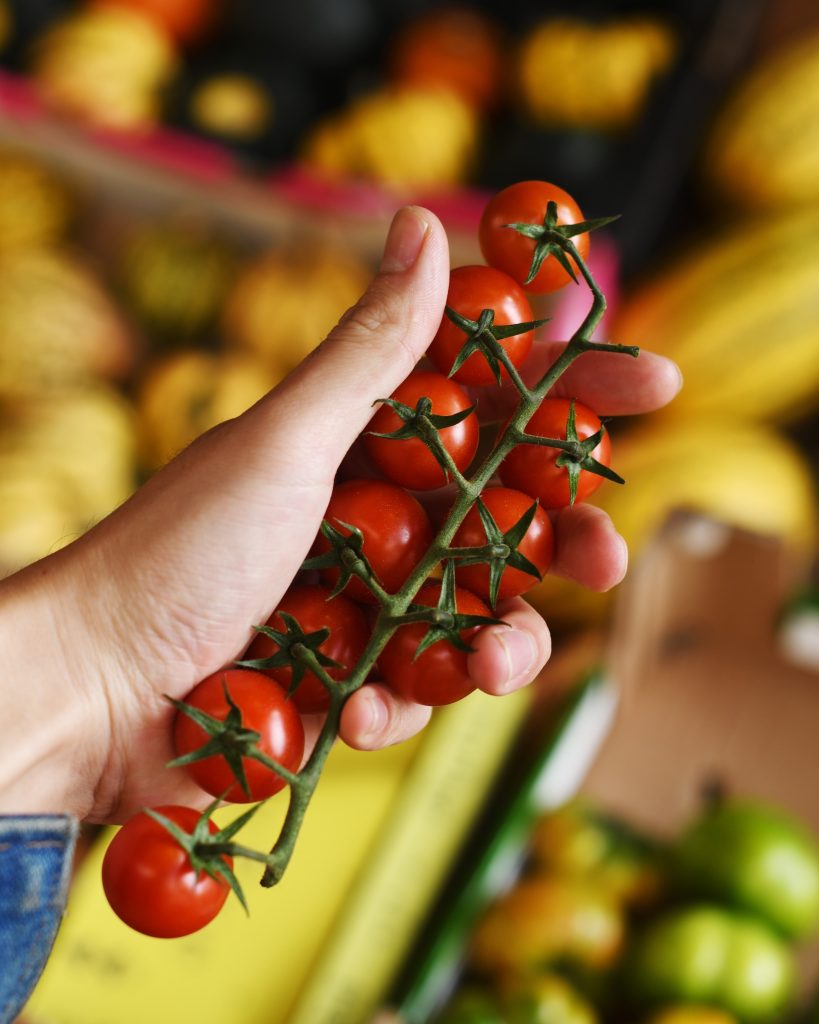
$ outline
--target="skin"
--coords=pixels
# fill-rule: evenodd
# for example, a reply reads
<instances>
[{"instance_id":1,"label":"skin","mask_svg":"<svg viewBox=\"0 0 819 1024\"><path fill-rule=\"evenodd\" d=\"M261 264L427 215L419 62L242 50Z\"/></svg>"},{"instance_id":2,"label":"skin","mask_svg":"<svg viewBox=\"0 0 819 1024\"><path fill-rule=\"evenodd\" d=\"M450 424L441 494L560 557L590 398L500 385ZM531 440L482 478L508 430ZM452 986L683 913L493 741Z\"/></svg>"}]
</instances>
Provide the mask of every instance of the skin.
<instances>
[{"instance_id":1,"label":"skin","mask_svg":"<svg viewBox=\"0 0 819 1024\"><path fill-rule=\"evenodd\" d=\"M406 207L397 215L390 230L381 269L366 294L310 358L248 412L205 434L152 478L131 499L81 539L0 583L0 674L3 708L0 724L0 813L69 812L92 821L122 822L145 805L174 804L204 805L208 799L180 769L170 770L172 710L162 694L183 698L201 679L237 659L253 637L252 625L268 619L310 548L328 501L336 470L371 416L373 400L392 393L424 353L440 323L450 273L444 228L429 211ZM530 682L548 659L551 644L545 622L519 598L498 608L510 627L490 627L478 633L468 668L479 688L500 694ZM667 360L645 354L638 359L584 356L572 377L572 393L592 404L598 387L608 396L606 413L636 414L662 406L680 389L679 370ZM579 505L557 516L555 571L602 591L615 585L626 572L626 546L603 512ZM407 703L376 682L365 686L348 701L342 717L341 739L359 749L374 749L406 739L427 724L431 709ZM308 746L318 722L305 718Z\"/></svg>"}]
</instances>

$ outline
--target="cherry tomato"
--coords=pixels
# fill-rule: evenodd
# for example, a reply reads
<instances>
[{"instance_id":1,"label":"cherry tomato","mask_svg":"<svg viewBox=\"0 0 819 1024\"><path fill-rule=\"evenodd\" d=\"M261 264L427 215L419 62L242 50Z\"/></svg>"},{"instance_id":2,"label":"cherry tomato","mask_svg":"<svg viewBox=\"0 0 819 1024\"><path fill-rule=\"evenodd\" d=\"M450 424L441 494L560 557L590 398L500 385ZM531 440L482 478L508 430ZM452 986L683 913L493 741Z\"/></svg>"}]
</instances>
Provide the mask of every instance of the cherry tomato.
<instances>
[{"instance_id":1,"label":"cherry tomato","mask_svg":"<svg viewBox=\"0 0 819 1024\"><path fill-rule=\"evenodd\" d=\"M521 491L502 487L489 487L482 492L481 499L502 533L511 529L524 515L534 503L534 499ZM547 571L552 559L554 541L552 524L547 514L538 506L533 519L517 550L543 574ZM477 504L470 509L454 537L453 546L480 547L488 542ZM522 594L538 584L538 578L512 566L506 566L501 577L498 598L503 600ZM459 583L485 600L489 599L489 568L487 564L478 564L456 568Z\"/></svg>"},{"instance_id":2,"label":"cherry tomato","mask_svg":"<svg viewBox=\"0 0 819 1024\"><path fill-rule=\"evenodd\" d=\"M241 709L242 727L261 733L257 745L262 752L290 771L298 771L304 750L304 731L296 705L286 697L286 689L263 673L245 669L225 669L202 680L188 695L185 702L215 718L224 720L230 710L224 692L225 684L233 702ZM208 793L238 803L259 801L273 795L284 787L285 781L274 771L254 759L243 757L242 763L250 791L249 797L243 790L223 756L218 754L186 765L186 770L198 785ZM177 756L182 756L202 747L211 737L186 714L178 710L174 723L174 745Z\"/></svg>"},{"instance_id":3,"label":"cherry tomato","mask_svg":"<svg viewBox=\"0 0 819 1024\"><path fill-rule=\"evenodd\" d=\"M579 207L570 195L556 185L540 181L524 181L512 185L498 192L489 202L483 213L479 228L479 239L482 252L489 265L507 273L529 292L539 294L554 292L570 282L571 278L552 255L547 256L532 282L526 284L535 248L535 241L506 225L520 223L542 226L546 216L548 203L553 200L557 206L557 221L559 225L579 223L584 219ZM589 233L575 235L572 240L583 260L587 260L589 249Z\"/></svg>"},{"instance_id":4,"label":"cherry tomato","mask_svg":"<svg viewBox=\"0 0 819 1024\"><path fill-rule=\"evenodd\" d=\"M447 305L468 320L478 321L483 309L494 309L494 323L499 326L531 322L534 316L529 301L521 286L507 274L497 269L478 265L458 267L451 272ZM445 314L427 353L428 357L442 373L449 374L456 358L467 340L467 334ZM483 353L479 351L473 353L453 375L454 379L464 384L475 386L496 384L496 378ZM519 368L530 352L533 342L533 331L502 339L501 343L515 367ZM508 373L502 368L502 378L508 380Z\"/></svg>"},{"instance_id":5,"label":"cherry tomato","mask_svg":"<svg viewBox=\"0 0 819 1024\"><path fill-rule=\"evenodd\" d=\"M420 704L434 706L449 704L461 699L474 690L475 686L467 670L467 652L459 650L446 640L436 642L419 656L414 658L418 645L427 633L428 626L422 623L401 626L386 645L378 660L381 676L388 685L407 700ZM461 614L491 616L490 610L477 596L460 587L456 587L455 594L456 611ZM440 596L441 584L436 581L429 581L423 585L414 599L413 604L436 607ZM467 644L476 631L477 627L460 632Z\"/></svg>"},{"instance_id":6,"label":"cherry tomato","mask_svg":"<svg viewBox=\"0 0 819 1024\"><path fill-rule=\"evenodd\" d=\"M364 436L365 449L384 475L393 482L411 489L428 490L444 486L447 480L441 467L424 443L418 437L397 440L377 437L369 433ZM465 391L455 382L440 374L426 371L415 371L393 393L392 398L413 409L422 397L430 398L432 415L450 416L468 409L473 404ZM439 437L460 471L464 471L470 465L477 449L480 430L477 415L474 411L459 423L439 429ZM388 405L382 405L370 421L368 430L379 433L389 433L401 428L405 423Z\"/></svg>"},{"instance_id":7,"label":"cherry tomato","mask_svg":"<svg viewBox=\"0 0 819 1024\"><path fill-rule=\"evenodd\" d=\"M117 832L105 853L102 868L102 883L109 904L120 919L136 931L158 938L175 938L195 932L213 920L223 905L230 890L225 881L194 869L186 852L166 829L142 811L134 816ZM190 835L193 831L200 815L195 809L179 806L162 806L155 809ZM222 859L232 868L232 858L225 855ZM211 834L217 832L216 826L209 822Z\"/></svg>"},{"instance_id":8,"label":"cherry tomato","mask_svg":"<svg viewBox=\"0 0 819 1024\"><path fill-rule=\"evenodd\" d=\"M530 494L539 499L542 506L547 509L561 508L570 505L569 479L566 467L556 465L556 460L561 453L560 449L525 444L521 444L511 451L500 466L499 474L504 484ZM564 440L571 403L569 399L547 398L540 405L525 428L524 433ZM601 421L593 411L579 402L574 402L577 439L583 441L601 430ZM604 480L600 475L581 469L579 476L575 501L581 501L593 494ZM610 466L611 450L609 435L607 431L591 453L593 458L606 466Z\"/></svg>"},{"instance_id":9,"label":"cherry tomato","mask_svg":"<svg viewBox=\"0 0 819 1024\"><path fill-rule=\"evenodd\" d=\"M326 628L330 630L330 635L320 647L320 652L340 664L341 668L328 667L327 672L335 679L345 678L365 649L370 632L367 620L361 608L342 594L328 600L330 590L320 585L297 584L290 587L266 625L284 632L286 624L279 613L284 612L294 617L306 634ZM327 710L330 702L327 690L314 673L307 670L290 698L301 713L314 713ZM248 659L262 659L274 655L280 648L272 639L259 633L244 656ZM265 670L266 674L288 690L291 683L292 672L289 666Z\"/></svg>"},{"instance_id":10,"label":"cherry tomato","mask_svg":"<svg viewBox=\"0 0 819 1024\"><path fill-rule=\"evenodd\" d=\"M397 592L433 541L433 529L426 512L418 501L401 487L385 481L360 479L345 482L334 488L324 519L345 535L350 532L341 523L349 524L360 529L364 537L363 552L383 587L389 592ZM368 603L375 603L375 598L360 579L352 577L345 591L348 597ZM335 568L322 569L322 577L332 588L338 580L339 570ZM313 551L317 554L329 550L329 543L320 533Z\"/></svg>"}]
</instances>

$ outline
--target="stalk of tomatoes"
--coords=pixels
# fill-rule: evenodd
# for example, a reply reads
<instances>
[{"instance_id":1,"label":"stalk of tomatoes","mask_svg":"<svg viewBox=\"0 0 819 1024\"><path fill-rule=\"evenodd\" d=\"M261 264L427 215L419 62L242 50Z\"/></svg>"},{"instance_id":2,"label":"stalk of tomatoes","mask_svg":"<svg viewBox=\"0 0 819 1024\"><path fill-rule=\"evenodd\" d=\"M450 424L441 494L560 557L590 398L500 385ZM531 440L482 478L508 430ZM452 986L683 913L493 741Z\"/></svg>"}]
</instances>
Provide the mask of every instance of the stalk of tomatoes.
<instances>
[{"instance_id":1,"label":"stalk of tomatoes","mask_svg":"<svg viewBox=\"0 0 819 1024\"><path fill-rule=\"evenodd\" d=\"M233 703L240 709L242 728L260 733L256 745L261 752L290 771L297 772L304 752L304 732L298 709L281 685L260 672L239 668L220 671L204 679L187 696L185 703L223 722L231 709L225 695L225 686ZM281 790L286 782L273 770L251 757L242 757L241 761L249 790L246 794L224 757L218 754L185 765L186 770L198 785L207 792L231 802L253 802L265 799ZM182 711L177 711L174 723L173 739L177 758L203 747L211 739L203 728Z\"/></svg>"},{"instance_id":2,"label":"stalk of tomatoes","mask_svg":"<svg viewBox=\"0 0 819 1024\"><path fill-rule=\"evenodd\" d=\"M196 932L214 919L226 900L230 887L223 878L215 878L194 868L187 853L165 827L143 812L134 816L117 833L106 850L102 867L102 883L109 904L120 919L136 931L157 938L175 938ZM179 806L163 806L156 809L190 835L199 820L199 811ZM232 858L223 854L223 861L232 868ZM216 834L217 827L209 821L210 833Z\"/></svg>"},{"instance_id":3,"label":"stalk of tomatoes","mask_svg":"<svg viewBox=\"0 0 819 1024\"><path fill-rule=\"evenodd\" d=\"M545 509L557 509L570 505L569 475L566 467L557 464L561 449L521 443L507 455L499 469L500 478L506 486L524 491L537 498ZM546 398L530 418L525 430L526 434L566 441L571 404L570 399ZM581 442L601 430L601 420L589 407L574 401L576 438ZM583 501L596 491L604 478L588 470L580 469L575 502ZM606 431L590 454L597 461L609 467L611 459L611 447L609 435Z\"/></svg>"},{"instance_id":4,"label":"stalk of tomatoes","mask_svg":"<svg viewBox=\"0 0 819 1024\"><path fill-rule=\"evenodd\" d=\"M295 584L288 589L275 611L265 624L282 633L286 627L280 613L287 613L295 619L305 634L325 629L329 629L329 636L319 648L320 652L339 664L339 668L328 667L326 671L334 679L344 679L363 653L370 635L368 622L361 608L342 594L330 598L330 589L317 584ZM301 713L315 713L327 710L330 703L330 696L324 685L313 672L307 670L291 696L292 702ZM244 656L249 660L269 658L281 649L271 637L259 633ZM292 670L288 665L264 670L267 675L289 691L292 680Z\"/></svg>"},{"instance_id":5,"label":"stalk of tomatoes","mask_svg":"<svg viewBox=\"0 0 819 1024\"><path fill-rule=\"evenodd\" d=\"M385 404L374 414L364 438L365 449L373 461L388 479L404 487L416 490L430 490L446 485L447 479L441 466L421 439L416 437L392 439L374 435L381 433L391 433L400 429L405 423L390 406ZM441 374L427 371L415 371L401 384L391 398L413 409L422 397L430 399L432 416L451 416L468 410L472 405L468 394L456 383ZM460 471L464 472L473 460L479 442L479 425L477 415L474 411L458 423L438 429L438 437Z\"/></svg>"},{"instance_id":6,"label":"stalk of tomatoes","mask_svg":"<svg viewBox=\"0 0 819 1024\"><path fill-rule=\"evenodd\" d=\"M427 706L438 706L453 703L468 695L476 688L467 670L468 653L458 649L447 640L440 640L415 657L418 646L427 633L428 623L417 623L399 627L383 650L378 661L380 673L386 683L407 700ZM490 610L479 598L466 589L455 587L455 602L457 614L491 616ZM429 580L421 588L413 601L414 605L437 607L442 584ZM468 643L478 627L460 632L461 639Z\"/></svg>"}]
</instances>

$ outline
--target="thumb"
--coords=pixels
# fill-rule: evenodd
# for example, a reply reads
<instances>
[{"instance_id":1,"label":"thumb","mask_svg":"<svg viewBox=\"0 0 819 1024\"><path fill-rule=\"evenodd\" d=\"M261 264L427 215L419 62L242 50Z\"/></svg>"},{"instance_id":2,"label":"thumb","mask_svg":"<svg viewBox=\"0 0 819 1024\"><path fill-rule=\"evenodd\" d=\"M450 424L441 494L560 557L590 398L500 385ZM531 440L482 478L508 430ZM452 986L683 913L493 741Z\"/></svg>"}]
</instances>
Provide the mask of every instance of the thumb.
<instances>
[{"instance_id":1,"label":"thumb","mask_svg":"<svg viewBox=\"0 0 819 1024\"><path fill-rule=\"evenodd\" d=\"M416 207L404 207L396 213L389 231L379 272L360 301L349 310L324 342L262 404L278 424L286 417L290 455L308 455L314 470L331 475L373 414L373 403L379 398L388 397L410 372L429 345L440 324L448 288L449 260L447 239L440 221L429 211Z\"/></svg>"}]
</instances>

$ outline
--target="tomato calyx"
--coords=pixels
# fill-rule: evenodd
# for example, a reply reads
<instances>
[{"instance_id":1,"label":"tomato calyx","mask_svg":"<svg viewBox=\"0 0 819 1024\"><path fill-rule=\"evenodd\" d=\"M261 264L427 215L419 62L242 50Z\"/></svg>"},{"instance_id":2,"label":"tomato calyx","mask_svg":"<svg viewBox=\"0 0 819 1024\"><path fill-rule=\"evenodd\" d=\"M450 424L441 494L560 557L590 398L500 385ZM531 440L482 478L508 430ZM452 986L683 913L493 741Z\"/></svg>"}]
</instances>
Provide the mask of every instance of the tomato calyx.
<instances>
[{"instance_id":1,"label":"tomato calyx","mask_svg":"<svg viewBox=\"0 0 819 1024\"><path fill-rule=\"evenodd\" d=\"M304 632L295 617L284 611L277 612L285 625L285 632L266 625L253 627L256 631L274 641L280 649L269 657L236 661L237 666L263 671L279 668L291 668L291 680L287 692L288 698L293 695L308 669L312 671L318 666L322 668L343 668L340 663L323 653L320 649L330 636L330 630L326 627L308 633ZM318 678L324 682L324 673L317 672Z\"/></svg>"},{"instance_id":2,"label":"tomato calyx","mask_svg":"<svg viewBox=\"0 0 819 1024\"><path fill-rule=\"evenodd\" d=\"M487 563L489 568L489 602L492 609L496 608L501 579L507 566L520 570L541 581L542 575L538 568L518 550L531 525L540 504L535 501L509 530L502 532L484 502L478 496L476 505L487 540L487 545L481 547L449 548L447 553L450 558L456 559L461 566Z\"/></svg>"},{"instance_id":3,"label":"tomato calyx","mask_svg":"<svg viewBox=\"0 0 819 1024\"><path fill-rule=\"evenodd\" d=\"M288 784L292 784L296 776L262 751L258 745L262 735L258 731L243 727L241 710L232 699L227 685L223 680L223 693L230 709L224 719L220 719L192 705L168 696L166 698L176 710L190 718L210 737L202 746L167 763L169 767L182 767L212 757L222 756L245 795L250 798L251 794L242 759L249 758L257 761L283 778ZM239 663L244 667L256 667L250 664Z\"/></svg>"},{"instance_id":4,"label":"tomato calyx","mask_svg":"<svg viewBox=\"0 0 819 1024\"><path fill-rule=\"evenodd\" d=\"M329 596L328 600L342 592L353 576L359 578L380 600L388 596L384 590L363 551L364 536L361 530L355 526L337 519L338 524L348 530L350 534L344 534L326 520L322 521L320 532L330 544L330 549L322 554L306 558L300 569L309 570L332 568L339 568L339 577Z\"/></svg>"},{"instance_id":5,"label":"tomato calyx","mask_svg":"<svg viewBox=\"0 0 819 1024\"><path fill-rule=\"evenodd\" d=\"M413 655L413 662L434 644L445 640L458 650L470 653L475 649L460 636L463 631L489 625L508 625L504 621L490 616L462 614L457 612L455 594L455 575L453 563L449 560L445 565L437 607L411 604L407 612L401 615L385 617L386 625L399 626L421 623L429 623L429 628L419 643Z\"/></svg>"},{"instance_id":6,"label":"tomato calyx","mask_svg":"<svg viewBox=\"0 0 819 1024\"><path fill-rule=\"evenodd\" d=\"M575 414L575 401L571 401L566 426L566 440L545 437L518 432L516 438L518 443L532 444L562 449L554 464L567 469L570 497L570 506L575 503L581 470L593 473L619 484L624 484L625 480L612 469L592 457L591 453L598 446L606 431L602 423L599 430L584 440L580 440L577 433Z\"/></svg>"},{"instance_id":7,"label":"tomato calyx","mask_svg":"<svg viewBox=\"0 0 819 1024\"><path fill-rule=\"evenodd\" d=\"M550 318L546 318L510 325L494 325L495 310L491 308L483 308L478 321L465 317L447 304L444 311L447 318L467 335L467 339L451 367L448 376L453 377L469 357L478 350L483 354L499 386L501 382L501 362L513 379L516 375L514 368L510 363L508 354L500 342L507 338L526 333L544 325Z\"/></svg>"},{"instance_id":8,"label":"tomato calyx","mask_svg":"<svg viewBox=\"0 0 819 1024\"><path fill-rule=\"evenodd\" d=\"M534 240L535 246L528 274L524 282L525 286L533 282L548 255L553 257L577 285L578 280L573 266L566 254L568 251L575 259L577 255L571 237L601 228L619 219L619 215L581 221L573 224L558 224L558 206L553 199L547 203L546 213L542 224L528 223L505 223L503 227L512 229L524 236Z\"/></svg>"},{"instance_id":9,"label":"tomato calyx","mask_svg":"<svg viewBox=\"0 0 819 1024\"><path fill-rule=\"evenodd\" d=\"M222 801L216 798L200 815L192 832L187 832L168 817L155 809L144 808L144 813L167 831L185 852L198 878L203 873L215 880L222 880L229 886L247 913L248 906L241 886L226 858L240 856L265 862L269 859L267 855L232 842L233 837L245 826L262 805L258 804L243 813L223 828L213 833L210 826L211 817Z\"/></svg>"},{"instance_id":10,"label":"tomato calyx","mask_svg":"<svg viewBox=\"0 0 819 1024\"><path fill-rule=\"evenodd\" d=\"M455 464L454 459L441 440L439 431L458 424L467 419L477 409L474 404L465 409L449 415L432 414L432 402L430 398L423 396L418 399L415 409L392 398L377 399L376 403L389 406L402 421L403 425L395 431L387 433L372 431L366 431L368 435L390 440L418 439L423 442L441 468L447 481L452 477L460 478L462 475Z\"/></svg>"}]
</instances>

